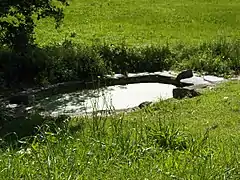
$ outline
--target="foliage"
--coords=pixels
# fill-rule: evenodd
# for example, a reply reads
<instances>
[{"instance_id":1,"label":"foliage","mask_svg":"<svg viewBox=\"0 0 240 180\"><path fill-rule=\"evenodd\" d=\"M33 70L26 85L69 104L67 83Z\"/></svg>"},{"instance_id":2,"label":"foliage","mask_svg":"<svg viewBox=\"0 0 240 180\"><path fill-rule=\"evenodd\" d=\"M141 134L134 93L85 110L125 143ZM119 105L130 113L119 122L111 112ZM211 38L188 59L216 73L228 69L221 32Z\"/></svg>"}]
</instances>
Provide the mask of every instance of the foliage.
<instances>
[{"instance_id":1,"label":"foliage","mask_svg":"<svg viewBox=\"0 0 240 180\"><path fill-rule=\"evenodd\" d=\"M176 51L176 55L179 62L174 65L176 68L176 66L180 67L189 68L193 69L197 71L206 72L212 74L220 74L222 75L235 73L238 74L240 70L240 58L239 60L240 50L239 46L240 42L239 39L230 42L225 39L219 39L210 43L204 43L198 46L199 47L194 46L186 47L182 47Z\"/></svg>"},{"instance_id":2,"label":"foliage","mask_svg":"<svg viewBox=\"0 0 240 180\"><path fill-rule=\"evenodd\" d=\"M173 62L172 53L169 47L165 45L159 46L148 46L140 48L132 47L128 47L128 46L124 44L118 45L108 45L104 44L97 47L98 52L102 58L103 58L106 63L107 66L111 67L113 72L119 73L130 72L145 72L143 71L151 72L158 71L167 70L172 66Z\"/></svg>"},{"instance_id":3,"label":"foliage","mask_svg":"<svg viewBox=\"0 0 240 180\"><path fill-rule=\"evenodd\" d=\"M0 36L1 40L1 44L6 45L12 49L16 52L24 52L30 46L34 44L34 29L35 27L34 18L36 15L38 20L42 18L49 17L53 17L56 22L56 27L60 27L59 26L64 16L62 6L68 5L67 0L41 0L37 1L31 0L12 0L10 1L6 0L2 0L0 4L0 22L1 32ZM58 6L57 4L58 1Z\"/></svg>"},{"instance_id":4,"label":"foliage","mask_svg":"<svg viewBox=\"0 0 240 180\"><path fill-rule=\"evenodd\" d=\"M40 48L35 48L25 54L25 56L20 56L6 50L0 52L0 72L1 70L0 78L7 86L24 84L33 85L44 85L68 81L83 80L91 80L104 75L113 73L138 72L152 72L172 69L175 70L192 69L196 71L219 75L231 75L240 71L240 41L228 41L220 40L210 43L205 43L198 46L189 46L185 45L171 46L164 45L160 46L133 47L129 47L125 45L98 45L89 46L73 43L71 40L67 39L62 43Z\"/></svg>"}]
</instances>

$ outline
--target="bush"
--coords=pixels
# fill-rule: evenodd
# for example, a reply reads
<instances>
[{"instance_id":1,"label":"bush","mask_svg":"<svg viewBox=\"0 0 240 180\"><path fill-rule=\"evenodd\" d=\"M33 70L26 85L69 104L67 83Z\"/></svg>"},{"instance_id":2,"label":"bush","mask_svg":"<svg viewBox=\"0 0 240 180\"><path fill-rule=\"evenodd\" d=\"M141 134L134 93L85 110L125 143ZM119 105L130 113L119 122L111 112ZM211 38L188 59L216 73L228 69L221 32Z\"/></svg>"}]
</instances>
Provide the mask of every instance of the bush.
<instances>
[{"instance_id":1,"label":"bush","mask_svg":"<svg viewBox=\"0 0 240 180\"><path fill-rule=\"evenodd\" d=\"M0 68L3 73L2 77L4 80L6 85L18 84L22 83L27 84L43 85L50 84L67 81L76 80L80 80L96 78L97 76L101 76L108 73L109 71L106 67L104 62L102 58L92 49L88 47L84 46L79 46L65 43L63 45L53 46L42 48L35 48L28 52L23 56L7 51L2 51L0 54Z\"/></svg>"},{"instance_id":2,"label":"bush","mask_svg":"<svg viewBox=\"0 0 240 180\"><path fill-rule=\"evenodd\" d=\"M237 73L240 69L240 61L239 57L240 53L240 42L237 40L228 42L225 40L221 39L214 42L208 44L204 43L197 47L178 48L176 51L177 63L174 64L174 66L179 68L180 69L185 68L189 68L198 71L208 72L207 73L219 75L230 74L233 72Z\"/></svg>"},{"instance_id":3,"label":"bush","mask_svg":"<svg viewBox=\"0 0 240 180\"><path fill-rule=\"evenodd\" d=\"M51 47L46 47L43 51L47 57L44 61L44 66L42 69L38 82L40 82L45 79L50 83L56 83L66 81L76 80L80 80L96 78L97 76L101 76L108 73L109 71L105 65L104 60L98 55L94 49L84 46L74 45L69 42L62 43L64 44Z\"/></svg>"},{"instance_id":4,"label":"bush","mask_svg":"<svg viewBox=\"0 0 240 180\"><path fill-rule=\"evenodd\" d=\"M104 60L109 67L111 67L112 71L117 73L128 72L142 72L146 71L151 72L158 71L167 70L171 67L173 63L172 58L172 54L168 46L158 47L150 46L142 48L132 48L125 46L127 45L121 44L123 45L103 45L98 47L98 51L100 55Z\"/></svg>"},{"instance_id":5,"label":"bush","mask_svg":"<svg viewBox=\"0 0 240 180\"><path fill-rule=\"evenodd\" d=\"M22 84L42 85L75 80L91 80L106 74L130 72L150 72L174 69L182 70L183 69L192 69L198 71L203 71L212 74L223 75L232 74L233 72L238 73L240 70L240 45L239 41L226 42L222 40L214 42L210 44L205 43L199 46L189 46L179 45L171 48L168 46L152 46L133 48L128 47L124 44L120 45L105 45L107 44L90 46L74 44L69 40L65 40L62 44L54 44L50 46L39 48L36 47L31 49L26 53L21 55L10 52L12 51L2 50L0 54L0 79L3 79L6 85L17 84L24 83Z\"/></svg>"}]
</instances>

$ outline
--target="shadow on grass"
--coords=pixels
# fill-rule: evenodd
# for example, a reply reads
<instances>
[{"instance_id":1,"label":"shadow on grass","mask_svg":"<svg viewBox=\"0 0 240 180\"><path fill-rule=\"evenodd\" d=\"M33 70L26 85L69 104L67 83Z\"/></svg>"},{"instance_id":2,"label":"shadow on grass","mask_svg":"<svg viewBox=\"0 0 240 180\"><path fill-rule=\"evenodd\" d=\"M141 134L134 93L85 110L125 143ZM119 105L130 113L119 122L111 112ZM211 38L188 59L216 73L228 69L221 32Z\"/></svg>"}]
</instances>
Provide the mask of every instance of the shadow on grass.
<instances>
[{"instance_id":1,"label":"shadow on grass","mask_svg":"<svg viewBox=\"0 0 240 180\"><path fill-rule=\"evenodd\" d=\"M43 116L38 113L34 113L32 114L21 114L23 115L17 117L12 114L13 115L8 114L3 117L3 115L1 120L4 120L4 123L1 123L0 132L0 137L1 141L0 143L0 147L17 147L21 144L20 140L24 138L28 138L30 140L35 135L41 131L38 130L43 128L41 127L48 127L47 131L56 132L57 128L64 128L64 127L69 119L69 117L64 115L56 117L44 116Z\"/></svg>"}]
</instances>

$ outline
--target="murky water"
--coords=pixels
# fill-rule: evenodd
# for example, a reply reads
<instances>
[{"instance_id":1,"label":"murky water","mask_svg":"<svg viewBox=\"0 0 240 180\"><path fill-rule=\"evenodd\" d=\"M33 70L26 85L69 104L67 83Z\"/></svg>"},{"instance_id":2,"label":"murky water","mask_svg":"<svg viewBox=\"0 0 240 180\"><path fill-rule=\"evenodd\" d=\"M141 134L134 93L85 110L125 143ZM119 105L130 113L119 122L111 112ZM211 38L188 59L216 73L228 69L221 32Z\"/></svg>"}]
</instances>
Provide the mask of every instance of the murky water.
<instances>
[{"instance_id":1,"label":"murky water","mask_svg":"<svg viewBox=\"0 0 240 180\"><path fill-rule=\"evenodd\" d=\"M50 97L45 99L40 102L41 106L45 107L48 112L52 115L56 116L57 115L64 114L77 115L87 113L94 111L105 110L121 110L136 107L141 103L145 101L156 101L160 99L167 99L172 97L172 91L175 86L166 84L156 83L138 83L140 84L117 85L99 89L97 90L86 90L67 94L63 94L55 96Z\"/></svg>"}]
</instances>

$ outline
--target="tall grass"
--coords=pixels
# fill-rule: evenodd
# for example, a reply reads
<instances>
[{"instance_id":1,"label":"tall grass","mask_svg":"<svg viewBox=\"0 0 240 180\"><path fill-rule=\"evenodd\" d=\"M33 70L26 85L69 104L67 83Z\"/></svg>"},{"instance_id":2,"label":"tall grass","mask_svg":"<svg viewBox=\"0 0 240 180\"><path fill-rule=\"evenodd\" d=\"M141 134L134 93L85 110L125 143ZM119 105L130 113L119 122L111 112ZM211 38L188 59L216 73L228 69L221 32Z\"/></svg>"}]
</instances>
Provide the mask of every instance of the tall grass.
<instances>
[{"instance_id":1,"label":"tall grass","mask_svg":"<svg viewBox=\"0 0 240 180\"><path fill-rule=\"evenodd\" d=\"M76 122L78 127L78 131L74 133L73 128L67 129L63 129L57 128L54 134L47 126L43 126L39 134L34 137L33 141L22 140L23 147L19 149L14 149L7 147L1 150L1 179L7 179L11 178L16 179L20 178L29 179L80 179L84 178L91 179L110 179L115 178L119 179L123 178L140 179L148 178L153 179L171 178L174 177L179 178L185 176L188 171L196 178L211 177L214 173L208 174L209 171L215 168L210 164L211 159L208 159L208 154L214 154L209 148L208 140L206 135L194 140L189 134L182 131L174 126L160 120L152 124L144 124L145 118L126 120L123 115L119 117L103 118L77 119ZM215 177L223 177L224 171L220 166L219 169L215 169L215 173L221 170L223 174L215 174ZM237 173L235 169L231 174ZM202 171L199 175L198 176L198 171ZM233 162L232 166L237 162Z\"/></svg>"}]
</instances>

